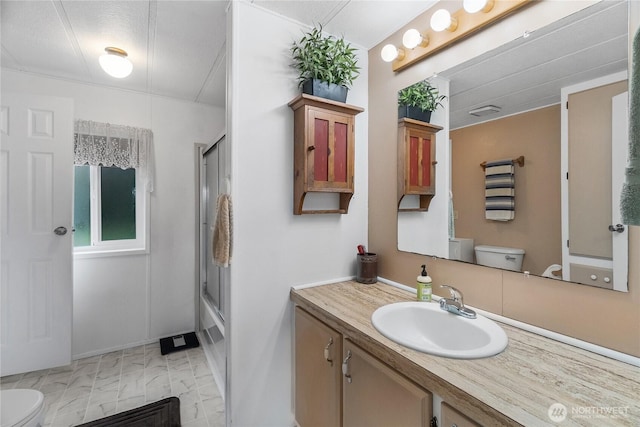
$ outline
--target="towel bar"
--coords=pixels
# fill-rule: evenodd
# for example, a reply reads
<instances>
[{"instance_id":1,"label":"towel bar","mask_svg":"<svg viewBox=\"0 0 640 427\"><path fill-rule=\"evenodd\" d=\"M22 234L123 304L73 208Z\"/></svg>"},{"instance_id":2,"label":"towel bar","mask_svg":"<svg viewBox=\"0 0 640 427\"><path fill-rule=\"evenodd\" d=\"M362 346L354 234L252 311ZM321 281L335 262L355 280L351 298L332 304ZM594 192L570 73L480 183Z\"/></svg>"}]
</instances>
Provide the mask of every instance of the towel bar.
<instances>
[{"instance_id":1,"label":"towel bar","mask_svg":"<svg viewBox=\"0 0 640 427\"><path fill-rule=\"evenodd\" d=\"M519 156L518 158L512 159L512 162L517 164L522 167L524 166L524 162L525 160L524 156ZM486 168L487 162L485 161L480 164L484 171Z\"/></svg>"}]
</instances>

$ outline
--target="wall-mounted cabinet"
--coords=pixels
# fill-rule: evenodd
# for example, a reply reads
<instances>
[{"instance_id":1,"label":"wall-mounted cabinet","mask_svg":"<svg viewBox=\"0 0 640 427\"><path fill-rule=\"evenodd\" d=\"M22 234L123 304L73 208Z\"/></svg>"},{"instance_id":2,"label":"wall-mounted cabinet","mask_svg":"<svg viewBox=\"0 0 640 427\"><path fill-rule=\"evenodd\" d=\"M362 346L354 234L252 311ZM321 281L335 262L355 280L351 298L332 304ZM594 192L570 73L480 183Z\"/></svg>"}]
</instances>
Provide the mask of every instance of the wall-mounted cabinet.
<instances>
[{"instance_id":1,"label":"wall-mounted cabinet","mask_svg":"<svg viewBox=\"0 0 640 427\"><path fill-rule=\"evenodd\" d=\"M435 134L443 127L407 118L398 119L398 136L397 140L398 152L398 176L397 180L398 196L398 211L427 211L431 200L435 195L435 187L436 147ZM419 208L401 208L402 199L407 195L419 196Z\"/></svg>"},{"instance_id":2,"label":"wall-mounted cabinet","mask_svg":"<svg viewBox=\"0 0 640 427\"><path fill-rule=\"evenodd\" d=\"M294 214L338 213L346 214L354 191L355 122L355 116L364 110L362 108L305 94L301 94L288 104L294 112L294 199L293 208ZM339 208L323 210L303 210L304 198L308 192L316 192L335 193L339 195Z\"/></svg>"}]
</instances>

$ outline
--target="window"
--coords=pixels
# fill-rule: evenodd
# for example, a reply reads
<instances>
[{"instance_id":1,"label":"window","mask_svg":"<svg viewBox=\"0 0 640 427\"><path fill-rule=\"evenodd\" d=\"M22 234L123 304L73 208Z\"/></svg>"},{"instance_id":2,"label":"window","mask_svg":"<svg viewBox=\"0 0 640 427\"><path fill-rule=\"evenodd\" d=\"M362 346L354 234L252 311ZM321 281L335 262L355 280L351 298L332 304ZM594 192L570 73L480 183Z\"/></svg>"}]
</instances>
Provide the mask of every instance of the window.
<instances>
[{"instance_id":1,"label":"window","mask_svg":"<svg viewBox=\"0 0 640 427\"><path fill-rule=\"evenodd\" d=\"M153 187L149 160L152 143L152 134L149 130L92 122L76 121L76 131L74 143L75 164L74 169L74 252L79 253L112 252L138 250L147 250L148 196Z\"/></svg>"},{"instance_id":2,"label":"window","mask_svg":"<svg viewBox=\"0 0 640 427\"><path fill-rule=\"evenodd\" d=\"M124 169L113 167L82 165L75 165L74 213L74 248L79 249L105 250L126 249L144 249L145 222L144 205L145 207L144 193L136 192L136 170L132 168Z\"/></svg>"}]
</instances>

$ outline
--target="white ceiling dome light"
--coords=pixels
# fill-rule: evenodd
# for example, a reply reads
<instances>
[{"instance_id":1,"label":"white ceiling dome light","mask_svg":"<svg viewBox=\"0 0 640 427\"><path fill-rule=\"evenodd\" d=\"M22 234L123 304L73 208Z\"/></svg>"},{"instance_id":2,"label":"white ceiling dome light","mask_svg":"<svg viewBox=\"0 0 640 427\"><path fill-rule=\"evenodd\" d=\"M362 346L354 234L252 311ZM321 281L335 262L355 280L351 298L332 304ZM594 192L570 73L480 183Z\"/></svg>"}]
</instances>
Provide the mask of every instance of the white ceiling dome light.
<instances>
[{"instance_id":1,"label":"white ceiling dome light","mask_svg":"<svg viewBox=\"0 0 640 427\"><path fill-rule=\"evenodd\" d=\"M127 57L127 52L122 49L114 47L106 47L104 52L107 52L99 57L99 61L100 65L105 72L115 78L124 78L130 75L134 66Z\"/></svg>"}]
</instances>

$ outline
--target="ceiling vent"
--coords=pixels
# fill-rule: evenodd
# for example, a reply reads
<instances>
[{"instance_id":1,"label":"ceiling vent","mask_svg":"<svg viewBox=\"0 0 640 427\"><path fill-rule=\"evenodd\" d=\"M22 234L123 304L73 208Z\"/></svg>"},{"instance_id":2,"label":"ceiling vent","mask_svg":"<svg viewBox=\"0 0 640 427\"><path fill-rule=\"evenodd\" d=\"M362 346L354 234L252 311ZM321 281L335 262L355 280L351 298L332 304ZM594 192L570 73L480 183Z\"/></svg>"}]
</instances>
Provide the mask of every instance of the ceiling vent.
<instances>
[{"instance_id":1,"label":"ceiling vent","mask_svg":"<svg viewBox=\"0 0 640 427\"><path fill-rule=\"evenodd\" d=\"M486 105L488 106L483 106L469 111L469 114L477 117L481 117L500 112L501 108L497 106L491 105Z\"/></svg>"}]
</instances>

